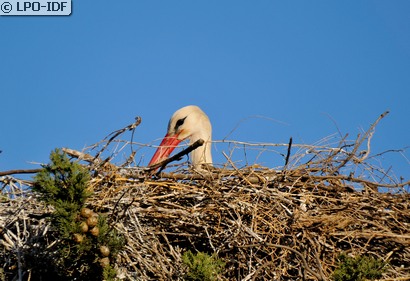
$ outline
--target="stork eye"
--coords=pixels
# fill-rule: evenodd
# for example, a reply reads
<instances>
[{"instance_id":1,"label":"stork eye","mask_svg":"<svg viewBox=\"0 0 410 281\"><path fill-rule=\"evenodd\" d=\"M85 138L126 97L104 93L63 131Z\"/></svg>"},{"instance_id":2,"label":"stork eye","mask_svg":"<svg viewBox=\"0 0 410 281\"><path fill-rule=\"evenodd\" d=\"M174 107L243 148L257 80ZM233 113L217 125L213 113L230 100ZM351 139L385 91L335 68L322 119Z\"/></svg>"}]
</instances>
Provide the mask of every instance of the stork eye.
<instances>
[{"instance_id":1,"label":"stork eye","mask_svg":"<svg viewBox=\"0 0 410 281\"><path fill-rule=\"evenodd\" d=\"M177 131L180 126L183 125L184 122L186 118L185 116L184 118L182 118L178 120L177 121L175 125L175 131Z\"/></svg>"}]
</instances>

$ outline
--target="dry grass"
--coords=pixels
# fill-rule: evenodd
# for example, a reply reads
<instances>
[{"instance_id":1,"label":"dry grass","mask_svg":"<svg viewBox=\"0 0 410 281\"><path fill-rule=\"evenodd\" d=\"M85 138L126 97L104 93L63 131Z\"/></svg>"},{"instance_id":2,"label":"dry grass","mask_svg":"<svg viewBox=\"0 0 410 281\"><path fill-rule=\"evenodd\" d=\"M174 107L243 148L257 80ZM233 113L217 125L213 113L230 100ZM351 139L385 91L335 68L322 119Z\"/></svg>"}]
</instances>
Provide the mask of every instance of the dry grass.
<instances>
[{"instance_id":1,"label":"dry grass","mask_svg":"<svg viewBox=\"0 0 410 281\"><path fill-rule=\"evenodd\" d=\"M148 169L127 165L134 162L135 153L130 153L122 163L115 164L112 157L129 146L139 147L134 143L116 139L126 130L122 130L83 152L64 150L73 157L80 158L93 173L89 187L93 194L88 203L94 210L107 215L112 226L126 237L126 245L115 261L119 279L132 280L181 280L186 270L180 257L185 250L215 253L227 263L221 280L328 280L335 268L338 255L343 251L351 256L370 255L389 262L381 280L410 280L410 197L408 190L409 182L399 182L390 174L370 164L370 141L374 128L383 115L368 130L351 143L342 137L335 146L317 145L291 145L301 149L290 157L285 166L278 170L270 169L255 165L237 168L231 158L227 155L227 163L219 169L197 172L186 169L185 165L174 166L173 172L163 173L153 177ZM41 257L41 251L58 243L50 233L50 226L43 216L50 212L29 189L23 189L31 182L22 182L9 175L0 179L4 186L0 209L2 274L11 280L34 278L29 271L34 265L29 257ZM272 144L255 145L233 142L232 146L245 146L251 149L276 150L282 146ZM378 192L378 189L390 190L395 192ZM110 157L100 160L107 151ZM129 125L127 130L134 130L136 126ZM284 147L284 156L291 151ZM89 156L95 150L98 157Z\"/></svg>"}]
</instances>

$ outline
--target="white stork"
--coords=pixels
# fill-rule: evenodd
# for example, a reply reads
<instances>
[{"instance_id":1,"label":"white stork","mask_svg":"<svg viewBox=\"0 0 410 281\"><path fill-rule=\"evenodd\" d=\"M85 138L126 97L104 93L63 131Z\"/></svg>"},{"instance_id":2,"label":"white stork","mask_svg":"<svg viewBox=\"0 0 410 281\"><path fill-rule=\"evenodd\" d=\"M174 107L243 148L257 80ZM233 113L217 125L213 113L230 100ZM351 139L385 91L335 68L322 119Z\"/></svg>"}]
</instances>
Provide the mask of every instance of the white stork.
<instances>
[{"instance_id":1,"label":"white stork","mask_svg":"<svg viewBox=\"0 0 410 281\"><path fill-rule=\"evenodd\" d=\"M197 148L191 152L191 157L194 168L200 169L203 163L204 164L212 165L211 145L212 133L212 129L210 121L207 115L197 106L191 105L182 108L176 111L171 118L168 124L168 129L164 138L149 163L149 166L156 164L166 159L182 140L190 139L190 145L199 139L205 140L205 144Z\"/></svg>"}]
</instances>

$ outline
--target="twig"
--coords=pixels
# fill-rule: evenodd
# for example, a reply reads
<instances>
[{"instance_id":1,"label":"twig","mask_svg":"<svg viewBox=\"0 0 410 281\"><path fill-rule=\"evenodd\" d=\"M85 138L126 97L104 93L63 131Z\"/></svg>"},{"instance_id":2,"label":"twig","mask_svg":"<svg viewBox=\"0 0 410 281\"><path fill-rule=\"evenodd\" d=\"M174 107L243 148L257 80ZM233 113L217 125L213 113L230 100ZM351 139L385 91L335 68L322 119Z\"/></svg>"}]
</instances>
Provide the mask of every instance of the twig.
<instances>
[{"instance_id":1,"label":"twig","mask_svg":"<svg viewBox=\"0 0 410 281\"><path fill-rule=\"evenodd\" d=\"M313 238L313 239L316 243L316 245L318 245L316 250L314 254L316 260L317 266L318 270L319 268L319 273L323 280L327 279L326 278L323 271L322 265L320 260L319 255L318 253L321 252L321 247L316 238ZM312 245L314 245L313 241L308 236L308 238Z\"/></svg>"},{"instance_id":2,"label":"twig","mask_svg":"<svg viewBox=\"0 0 410 281\"><path fill-rule=\"evenodd\" d=\"M0 172L0 176L10 175L15 174L28 174L37 173L41 171L41 169L18 169L14 170L11 170Z\"/></svg>"},{"instance_id":3,"label":"twig","mask_svg":"<svg viewBox=\"0 0 410 281\"><path fill-rule=\"evenodd\" d=\"M116 222L120 221L124 216L125 218L125 214L129 207L133 204L134 200L134 198L132 198L131 202L123 209L123 213L122 217L118 219L117 208L119 204L119 203L127 192L129 191L127 190L125 190L120 197L116 202L111 213L112 215L111 214L109 221L109 223L110 225L115 218Z\"/></svg>"},{"instance_id":4,"label":"twig","mask_svg":"<svg viewBox=\"0 0 410 281\"><path fill-rule=\"evenodd\" d=\"M62 148L62 151L71 156L87 162L94 165L96 164L101 166L106 163L106 162L99 158L97 158L89 154L85 153L75 150L66 148ZM117 167L113 164L109 163L109 166L112 167Z\"/></svg>"},{"instance_id":5,"label":"twig","mask_svg":"<svg viewBox=\"0 0 410 281\"><path fill-rule=\"evenodd\" d=\"M105 139L107 139L108 136L112 135L104 146L97 154L95 157L95 158L99 158L102 153L109 145L115 138L126 131L130 131L135 129L141 122L142 121L141 117L138 117L138 115L135 119L136 121L122 129L115 131L108 135ZM109 161L109 157L108 159L104 160L102 164L103 164L107 161Z\"/></svg>"},{"instance_id":6,"label":"twig","mask_svg":"<svg viewBox=\"0 0 410 281\"><path fill-rule=\"evenodd\" d=\"M253 185L243 173L236 167L232 161L226 154L226 153L223 152L224 157L225 157L235 171L249 186L254 187Z\"/></svg>"},{"instance_id":7,"label":"twig","mask_svg":"<svg viewBox=\"0 0 410 281\"><path fill-rule=\"evenodd\" d=\"M182 156L189 154L191 152L200 146L202 146L204 144L204 140L200 139L198 140L189 146L185 149L171 157L164 160L156 164L150 166L145 170L148 171L156 171L159 167L160 169L158 173L159 173L164 169L166 165L174 161L180 160Z\"/></svg>"},{"instance_id":8,"label":"twig","mask_svg":"<svg viewBox=\"0 0 410 281\"><path fill-rule=\"evenodd\" d=\"M96 160L95 157L89 154L85 153L75 150L67 148L62 148L62 151L71 156L87 162L92 163ZM101 161L101 159L96 159L99 161Z\"/></svg>"},{"instance_id":9,"label":"twig","mask_svg":"<svg viewBox=\"0 0 410 281\"><path fill-rule=\"evenodd\" d=\"M402 183L391 184L387 184L379 183L374 182L360 178L356 178L349 176L345 175L329 176L331 175L324 176L320 176L310 175L308 176L309 177L305 176L300 179L306 180L310 179L315 180L323 180L332 179L341 180L359 183L370 185L376 185L380 187L391 188L396 188L403 187L407 185L410 185L410 180Z\"/></svg>"},{"instance_id":10,"label":"twig","mask_svg":"<svg viewBox=\"0 0 410 281\"><path fill-rule=\"evenodd\" d=\"M333 173L337 171L342 167L356 155L357 151L365 139L368 138L370 142L370 140L373 134L374 129L381 119L382 119L390 112L388 111L383 112L378 118L370 127L362 137L357 140L353 149L349 156L344 159L337 167L333 169ZM368 154L367 152L361 159L357 160L360 163L366 159Z\"/></svg>"},{"instance_id":11,"label":"twig","mask_svg":"<svg viewBox=\"0 0 410 281\"><path fill-rule=\"evenodd\" d=\"M291 152L292 141L292 137L290 137L289 143L288 147L287 152L285 163L284 169L286 169L287 165L288 165L289 159Z\"/></svg>"}]
</instances>

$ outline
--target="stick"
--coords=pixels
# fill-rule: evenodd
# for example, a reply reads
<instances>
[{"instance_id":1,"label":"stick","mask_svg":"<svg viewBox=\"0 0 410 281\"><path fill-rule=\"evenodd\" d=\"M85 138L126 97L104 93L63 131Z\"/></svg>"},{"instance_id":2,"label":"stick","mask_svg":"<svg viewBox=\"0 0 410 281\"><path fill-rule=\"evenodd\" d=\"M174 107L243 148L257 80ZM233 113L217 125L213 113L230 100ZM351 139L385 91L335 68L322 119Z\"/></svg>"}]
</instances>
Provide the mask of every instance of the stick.
<instances>
[{"instance_id":1,"label":"stick","mask_svg":"<svg viewBox=\"0 0 410 281\"><path fill-rule=\"evenodd\" d=\"M344 159L340 165L335 168L332 172L333 173L337 171L341 168L355 156L357 151L358 150L360 146L366 138L369 138L369 142L370 142L371 137L373 136L373 132L376 126L379 122L382 119L390 112L388 111L383 112L378 118L370 127L364 135L359 139L359 136L352 151L349 156ZM363 159L367 158L368 152L366 152L362 159L357 160L360 161L358 162L365 160ZM368 144L369 147L369 143L368 142Z\"/></svg>"},{"instance_id":2,"label":"stick","mask_svg":"<svg viewBox=\"0 0 410 281\"><path fill-rule=\"evenodd\" d=\"M72 149L66 148L62 148L62 151L71 156L87 162L94 165L99 165L101 166L105 164L106 162L106 161L99 158L97 158L89 154L78 151ZM108 162L108 165L111 167L116 167L115 165Z\"/></svg>"},{"instance_id":3,"label":"stick","mask_svg":"<svg viewBox=\"0 0 410 281\"><path fill-rule=\"evenodd\" d=\"M96 160L95 157L89 154L78 151L72 149L66 148L62 148L62 151L71 156L87 162L92 163ZM98 158L98 162L100 162L103 160L99 159Z\"/></svg>"},{"instance_id":4,"label":"stick","mask_svg":"<svg viewBox=\"0 0 410 281\"><path fill-rule=\"evenodd\" d=\"M292 141L292 137L290 137L289 143L288 147L287 152L285 163L285 167L287 167L291 151Z\"/></svg>"},{"instance_id":5,"label":"stick","mask_svg":"<svg viewBox=\"0 0 410 281\"><path fill-rule=\"evenodd\" d=\"M17 169L15 170L11 170L0 172L0 176L10 175L15 174L28 174L40 172L43 169Z\"/></svg>"},{"instance_id":6,"label":"stick","mask_svg":"<svg viewBox=\"0 0 410 281\"><path fill-rule=\"evenodd\" d=\"M105 145L104 146L97 154L95 157L97 160L101 154L116 137L128 130L129 131L133 130L140 124L142 119L140 119L142 118L137 116L135 119L136 121L122 129L115 131L108 135L105 139L107 139L108 136L112 135ZM104 160L106 161L110 160L108 159Z\"/></svg>"},{"instance_id":7,"label":"stick","mask_svg":"<svg viewBox=\"0 0 410 281\"><path fill-rule=\"evenodd\" d=\"M162 171L165 167L165 166L171 162L179 160L183 156L188 154L200 146L201 146L204 144L204 140L200 139L198 140L189 146L185 149L171 157L164 160L156 164L152 165L147 168L147 171L154 171L160 168L160 169L158 173Z\"/></svg>"}]
</instances>

